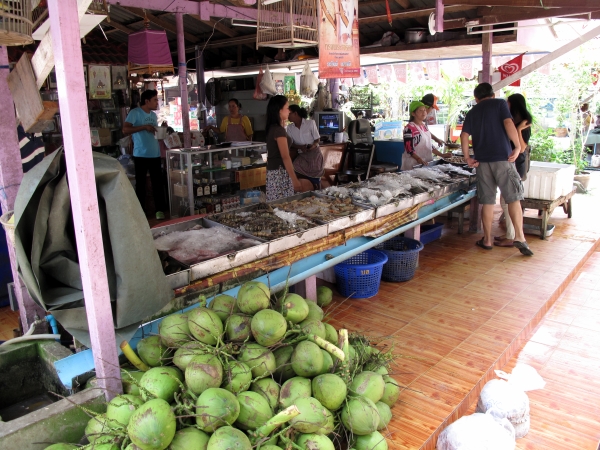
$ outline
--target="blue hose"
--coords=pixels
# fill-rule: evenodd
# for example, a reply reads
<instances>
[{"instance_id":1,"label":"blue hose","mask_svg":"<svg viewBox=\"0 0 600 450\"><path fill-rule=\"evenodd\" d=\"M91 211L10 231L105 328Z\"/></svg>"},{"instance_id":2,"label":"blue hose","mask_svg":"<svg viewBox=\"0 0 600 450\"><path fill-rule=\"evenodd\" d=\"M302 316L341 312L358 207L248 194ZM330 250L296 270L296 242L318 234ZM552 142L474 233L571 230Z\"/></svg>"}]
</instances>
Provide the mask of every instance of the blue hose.
<instances>
[{"instance_id":1,"label":"blue hose","mask_svg":"<svg viewBox=\"0 0 600 450\"><path fill-rule=\"evenodd\" d=\"M57 322L55 318L51 315L47 315L46 318L47 321L51 327L53 334L60 334L58 330Z\"/></svg>"}]
</instances>

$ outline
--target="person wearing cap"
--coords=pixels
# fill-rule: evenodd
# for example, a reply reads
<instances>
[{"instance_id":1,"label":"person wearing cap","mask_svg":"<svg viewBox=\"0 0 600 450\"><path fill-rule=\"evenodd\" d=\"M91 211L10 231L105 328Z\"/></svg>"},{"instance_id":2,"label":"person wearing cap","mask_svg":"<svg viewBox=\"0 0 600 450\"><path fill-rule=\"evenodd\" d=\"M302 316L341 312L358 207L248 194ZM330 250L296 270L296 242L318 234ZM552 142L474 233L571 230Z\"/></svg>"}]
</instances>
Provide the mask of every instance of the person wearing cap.
<instances>
[{"instance_id":1,"label":"person wearing cap","mask_svg":"<svg viewBox=\"0 0 600 450\"><path fill-rule=\"evenodd\" d=\"M432 136L425 122L425 118L427 114L427 106L423 103L419 101L412 101L409 106L409 110L411 119L404 129L404 139L405 151L402 157L402 163L401 170L410 170L416 165L425 165L433 160L433 154L442 157L450 157L453 153L442 153L432 145Z\"/></svg>"},{"instance_id":2,"label":"person wearing cap","mask_svg":"<svg viewBox=\"0 0 600 450\"><path fill-rule=\"evenodd\" d=\"M425 95L420 101L427 106L427 115L425 119L425 123L429 126L433 125L437 125L437 111L439 111L439 107L437 106L437 102L438 98L431 93ZM436 136L432 134L432 139L438 143L438 144L443 146L444 142Z\"/></svg>"}]
</instances>

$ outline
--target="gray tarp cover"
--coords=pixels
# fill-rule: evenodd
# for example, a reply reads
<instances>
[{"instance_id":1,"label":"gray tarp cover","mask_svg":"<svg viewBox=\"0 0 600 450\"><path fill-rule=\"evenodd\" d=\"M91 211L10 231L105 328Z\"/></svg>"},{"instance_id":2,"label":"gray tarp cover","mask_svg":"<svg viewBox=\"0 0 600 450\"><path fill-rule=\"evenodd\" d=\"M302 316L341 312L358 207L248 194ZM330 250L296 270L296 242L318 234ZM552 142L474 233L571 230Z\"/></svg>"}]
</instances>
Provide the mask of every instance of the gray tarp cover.
<instances>
[{"instance_id":1,"label":"gray tarp cover","mask_svg":"<svg viewBox=\"0 0 600 450\"><path fill-rule=\"evenodd\" d=\"M52 313L65 329L86 346L91 347L76 245L64 151L60 149L47 157L24 175L15 203L15 243L20 274L32 298L46 310ZM157 312L173 298L173 292L168 285L153 240L148 223L133 189L119 162L113 158L94 152L93 157L103 242L116 338L117 343L131 338L143 319Z\"/></svg>"}]
</instances>

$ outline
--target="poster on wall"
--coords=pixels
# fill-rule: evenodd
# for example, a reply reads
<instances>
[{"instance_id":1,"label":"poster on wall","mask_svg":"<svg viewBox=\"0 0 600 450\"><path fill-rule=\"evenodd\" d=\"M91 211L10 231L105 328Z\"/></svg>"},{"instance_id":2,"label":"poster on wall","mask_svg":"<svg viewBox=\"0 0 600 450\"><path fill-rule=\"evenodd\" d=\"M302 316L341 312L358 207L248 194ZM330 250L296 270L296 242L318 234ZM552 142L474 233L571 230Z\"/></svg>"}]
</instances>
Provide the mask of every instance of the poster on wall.
<instances>
[{"instance_id":1,"label":"poster on wall","mask_svg":"<svg viewBox=\"0 0 600 450\"><path fill-rule=\"evenodd\" d=\"M319 78L358 78L360 74L359 30L358 21L358 0L319 0Z\"/></svg>"},{"instance_id":2,"label":"poster on wall","mask_svg":"<svg viewBox=\"0 0 600 450\"><path fill-rule=\"evenodd\" d=\"M111 99L111 85L110 66L89 65L88 69L89 85L89 95L91 99Z\"/></svg>"},{"instance_id":3,"label":"poster on wall","mask_svg":"<svg viewBox=\"0 0 600 450\"><path fill-rule=\"evenodd\" d=\"M127 88L127 66L111 66L112 78L112 90L122 90Z\"/></svg>"}]
</instances>

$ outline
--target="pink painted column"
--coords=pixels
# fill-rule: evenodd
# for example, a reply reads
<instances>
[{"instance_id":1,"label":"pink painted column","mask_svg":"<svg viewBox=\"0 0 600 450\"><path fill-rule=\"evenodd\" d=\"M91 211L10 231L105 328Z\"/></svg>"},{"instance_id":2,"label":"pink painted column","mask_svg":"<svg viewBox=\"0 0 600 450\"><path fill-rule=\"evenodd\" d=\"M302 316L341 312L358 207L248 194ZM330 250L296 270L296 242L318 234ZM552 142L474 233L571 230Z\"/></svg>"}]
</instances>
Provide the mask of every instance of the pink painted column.
<instances>
[{"instance_id":1,"label":"pink painted column","mask_svg":"<svg viewBox=\"0 0 600 450\"><path fill-rule=\"evenodd\" d=\"M182 117L182 121L184 141L184 148L191 148L191 139L189 115L189 110L187 84L187 70L185 48L184 34L183 13L178 12L175 14L177 30L178 65L178 69L181 97Z\"/></svg>"},{"instance_id":2,"label":"pink painted column","mask_svg":"<svg viewBox=\"0 0 600 450\"><path fill-rule=\"evenodd\" d=\"M489 33L482 34L482 82L492 83L492 55L493 35L491 32ZM492 26L487 26L482 28L485 30L491 30Z\"/></svg>"},{"instance_id":3,"label":"pink painted column","mask_svg":"<svg viewBox=\"0 0 600 450\"><path fill-rule=\"evenodd\" d=\"M7 48L3 46L0 50L0 116L3 120L0 120L0 202L3 213L13 210L16 197L23 175L17 129L13 98L8 86L7 79L9 73ZM18 275L15 248L11 241L7 238L7 243L16 296L19 307L21 323L24 333L28 330L31 323L35 320L35 316L44 317L46 313L31 297Z\"/></svg>"},{"instance_id":4,"label":"pink painted column","mask_svg":"<svg viewBox=\"0 0 600 450\"><path fill-rule=\"evenodd\" d=\"M435 13L435 31L439 33L444 31L444 7L443 0L436 0Z\"/></svg>"},{"instance_id":5,"label":"pink painted column","mask_svg":"<svg viewBox=\"0 0 600 450\"><path fill-rule=\"evenodd\" d=\"M316 302L317 300L317 296L316 275L313 275L294 285L295 293L308 300Z\"/></svg>"},{"instance_id":6,"label":"pink painted column","mask_svg":"<svg viewBox=\"0 0 600 450\"><path fill-rule=\"evenodd\" d=\"M122 392L122 388L105 261L94 172L80 39L79 23L77 11L77 0L49 0L48 5L56 69L63 137L77 246L87 317L98 384L104 391L107 401Z\"/></svg>"}]
</instances>

